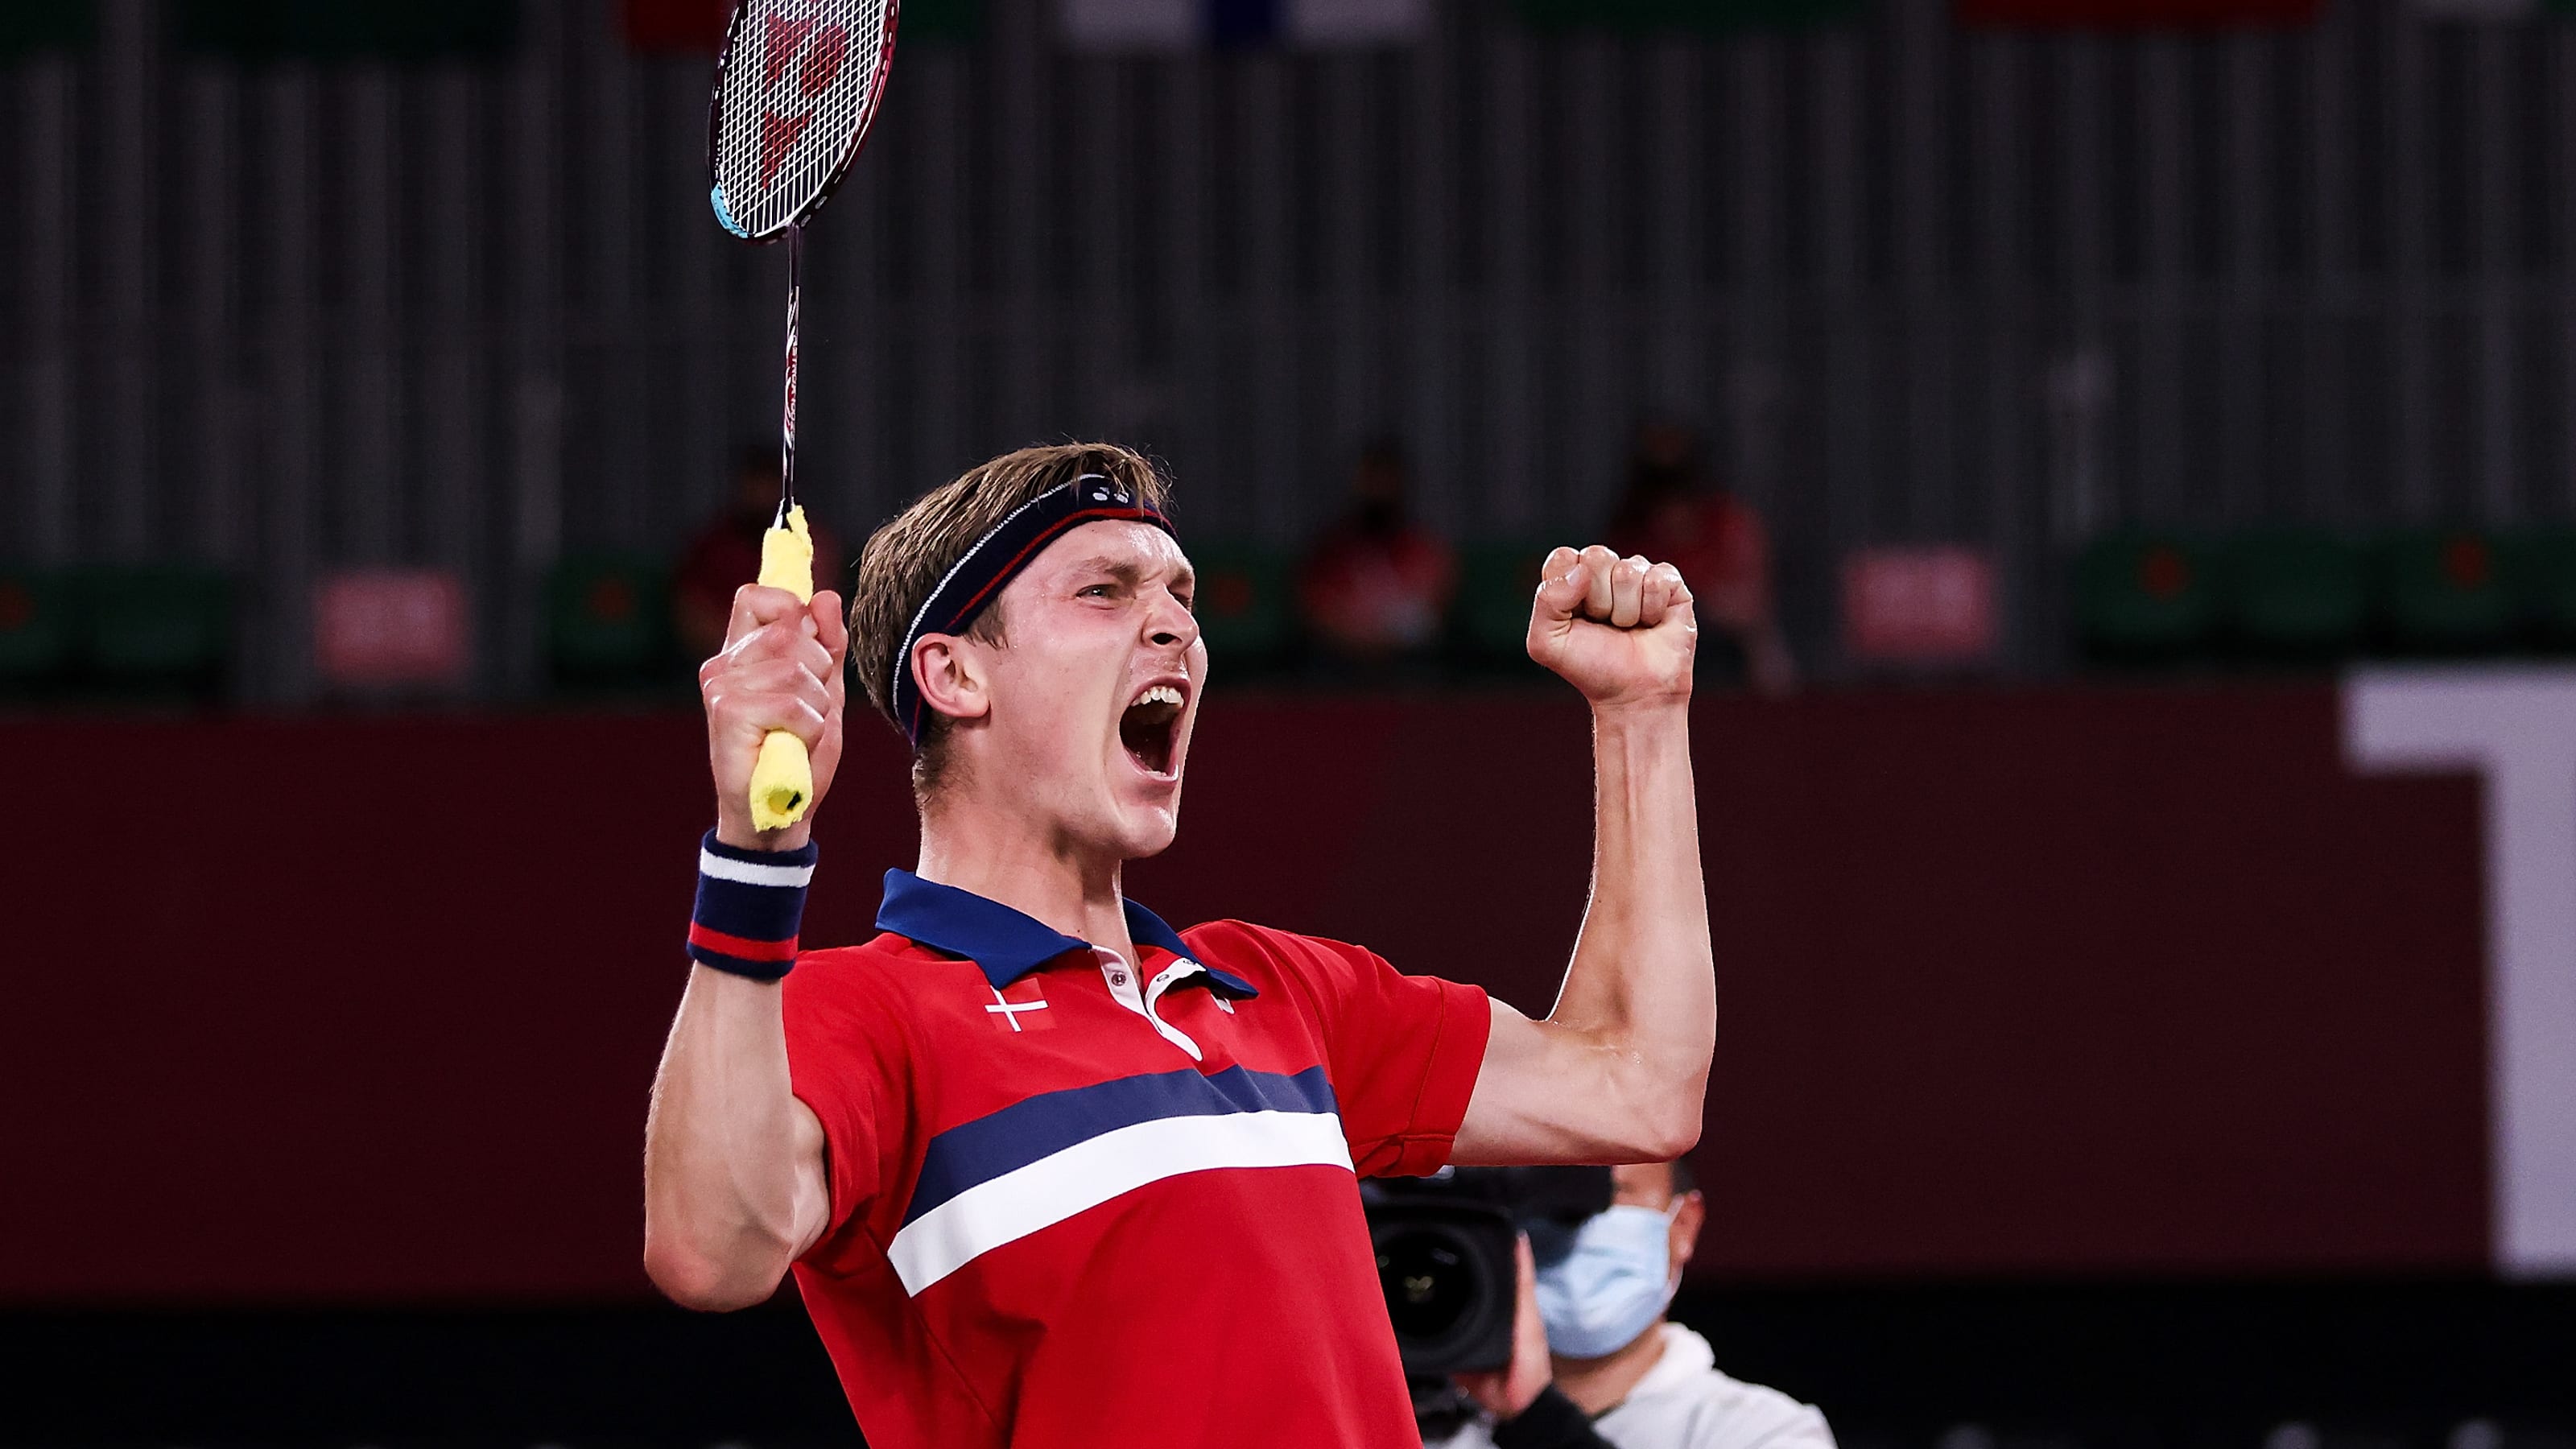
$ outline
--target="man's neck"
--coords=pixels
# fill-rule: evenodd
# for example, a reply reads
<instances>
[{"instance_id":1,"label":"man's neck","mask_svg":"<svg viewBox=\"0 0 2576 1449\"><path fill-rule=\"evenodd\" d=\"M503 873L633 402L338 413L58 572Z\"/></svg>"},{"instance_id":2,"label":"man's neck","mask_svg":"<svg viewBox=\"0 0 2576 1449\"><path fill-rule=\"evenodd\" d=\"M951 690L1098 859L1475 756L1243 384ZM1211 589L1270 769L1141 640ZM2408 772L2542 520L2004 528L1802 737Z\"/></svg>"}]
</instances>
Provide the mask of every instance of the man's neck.
<instances>
[{"instance_id":1,"label":"man's neck","mask_svg":"<svg viewBox=\"0 0 2576 1449\"><path fill-rule=\"evenodd\" d=\"M1621 1349L1603 1358L1582 1360L1559 1358L1553 1360L1554 1381L1558 1389L1588 1415L1596 1416L1621 1403L1660 1358L1664 1350L1663 1320L1659 1318L1651 1328Z\"/></svg>"},{"instance_id":2,"label":"man's neck","mask_svg":"<svg viewBox=\"0 0 2576 1449\"><path fill-rule=\"evenodd\" d=\"M952 806L925 813L916 874L925 880L966 890L1022 912L1055 930L1137 960L1123 911L1120 862L1094 860L1071 846L1030 828L1026 821L986 811Z\"/></svg>"}]
</instances>

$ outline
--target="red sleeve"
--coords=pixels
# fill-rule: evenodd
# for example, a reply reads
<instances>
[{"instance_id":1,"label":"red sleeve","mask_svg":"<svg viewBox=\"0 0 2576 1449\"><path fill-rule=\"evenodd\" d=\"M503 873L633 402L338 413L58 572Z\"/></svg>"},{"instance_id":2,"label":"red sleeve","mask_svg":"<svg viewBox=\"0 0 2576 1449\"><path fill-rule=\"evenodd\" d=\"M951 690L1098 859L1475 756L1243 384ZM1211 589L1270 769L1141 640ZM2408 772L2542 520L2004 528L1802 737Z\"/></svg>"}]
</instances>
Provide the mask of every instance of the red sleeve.
<instances>
[{"instance_id":1,"label":"red sleeve","mask_svg":"<svg viewBox=\"0 0 2576 1449\"><path fill-rule=\"evenodd\" d=\"M830 1224L814 1246L817 1253L836 1241L853 1219L863 1219L892 1171L884 1159L888 1146L900 1138L899 1125L886 1119L886 1104L902 1100L892 1086L900 1080L903 1040L897 1023L878 1008L858 963L831 960L835 952L803 957L784 982L783 1013L793 1092L818 1118L826 1139L826 1174L830 1200Z\"/></svg>"},{"instance_id":2,"label":"red sleeve","mask_svg":"<svg viewBox=\"0 0 2576 1449\"><path fill-rule=\"evenodd\" d=\"M1486 992L1475 986L1401 973L1365 947L1253 928L1271 943L1305 989L1325 1047L1326 1067L1356 1171L1362 1176L1423 1176L1446 1164L1480 1070L1492 1020Z\"/></svg>"}]
</instances>

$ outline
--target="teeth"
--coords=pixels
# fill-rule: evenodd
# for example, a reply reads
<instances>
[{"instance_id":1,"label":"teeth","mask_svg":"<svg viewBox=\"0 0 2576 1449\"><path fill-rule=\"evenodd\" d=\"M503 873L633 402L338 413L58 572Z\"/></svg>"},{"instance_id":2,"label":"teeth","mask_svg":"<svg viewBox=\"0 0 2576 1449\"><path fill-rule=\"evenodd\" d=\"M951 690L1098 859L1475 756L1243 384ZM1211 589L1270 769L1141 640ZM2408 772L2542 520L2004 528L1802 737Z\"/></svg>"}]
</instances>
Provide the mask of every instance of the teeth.
<instances>
[{"instance_id":1,"label":"teeth","mask_svg":"<svg viewBox=\"0 0 2576 1449\"><path fill-rule=\"evenodd\" d=\"M1168 685L1159 685L1142 692L1130 707L1152 704L1169 704L1177 707L1183 703L1183 698L1178 688Z\"/></svg>"}]
</instances>

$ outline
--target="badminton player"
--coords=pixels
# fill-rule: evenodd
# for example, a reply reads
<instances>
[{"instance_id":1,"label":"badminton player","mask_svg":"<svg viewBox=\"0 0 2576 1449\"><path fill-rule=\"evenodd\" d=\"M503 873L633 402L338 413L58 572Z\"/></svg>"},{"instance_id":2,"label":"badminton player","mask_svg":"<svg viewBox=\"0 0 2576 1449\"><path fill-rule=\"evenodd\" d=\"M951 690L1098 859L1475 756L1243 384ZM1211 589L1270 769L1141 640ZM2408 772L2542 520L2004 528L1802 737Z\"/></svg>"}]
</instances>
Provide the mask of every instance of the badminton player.
<instances>
[{"instance_id":1,"label":"badminton player","mask_svg":"<svg viewBox=\"0 0 2576 1449\"><path fill-rule=\"evenodd\" d=\"M1672 566L1561 547L1545 562L1527 649L1591 702L1597 791L1590 905L1552 1015L1536 1022L1473 987L1399 971L1364 948L1231 920L1179 931L1122 894L1122 865L1171 845L1209 659L1191 611L1194 580L1154 468L1124 448L1087 444L1024 450L986 463L912 504L866 544L845 625L837 598L747 587L735 598L726 647L700 670L718 817L702 848L689 981L662 1061L647 1134L645 1267L682 1304L718 1310L762 1302L791 1270L872 1446L1339 1446L1419 1443L1356 1187L1357 1175L1426 1174L1446 1163L1660 1163L1695 1142L1713 1045L1714 992L1685 722L1695 638L1690 595ZM845 649L871 703L911 740L921 850L912 870L886 870L874 940L798 953L806 890L869 890L876 861L819 865L807 821L764 836L749 824L746 785L764 733L783 728L807 742L819 804L842 754ZM1475 873L1480 854L1528 848L1498 839L1462 842L1429 869Z\"/></svg>"}]
</instances>

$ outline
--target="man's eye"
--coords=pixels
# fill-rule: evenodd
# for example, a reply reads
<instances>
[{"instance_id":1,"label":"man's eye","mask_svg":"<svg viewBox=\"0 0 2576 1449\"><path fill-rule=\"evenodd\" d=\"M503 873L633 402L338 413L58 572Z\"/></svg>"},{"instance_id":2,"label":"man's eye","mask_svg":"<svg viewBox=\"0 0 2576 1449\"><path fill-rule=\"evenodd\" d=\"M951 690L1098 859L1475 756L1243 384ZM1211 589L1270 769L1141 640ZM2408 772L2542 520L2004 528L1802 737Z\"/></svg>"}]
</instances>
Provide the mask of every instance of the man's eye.
<instances>
[{"instance_id":1,"label":"man's eye","mask_svg":"<svg viewBox=\"0 0 2576 1449\"><path fill-rule=\"evenodd\" d=\"M1079 591L1079 596L1086 597L1109 597L1114 591L1114 585L1106 584L1095 584Z\"/></svg>"}]
</instances>

